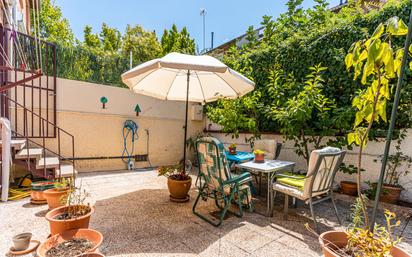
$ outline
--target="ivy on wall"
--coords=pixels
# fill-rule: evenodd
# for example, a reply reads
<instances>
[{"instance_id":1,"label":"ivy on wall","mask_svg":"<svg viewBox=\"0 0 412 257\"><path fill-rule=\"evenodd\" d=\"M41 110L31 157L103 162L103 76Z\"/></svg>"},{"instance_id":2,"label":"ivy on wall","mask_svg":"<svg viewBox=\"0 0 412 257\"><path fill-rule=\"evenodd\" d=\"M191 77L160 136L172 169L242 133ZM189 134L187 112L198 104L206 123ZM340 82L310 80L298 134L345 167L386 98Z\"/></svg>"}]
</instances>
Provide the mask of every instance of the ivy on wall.
<instances>
[{"instance_id":1,"label":"ivy on wall","mask_svg":"<svg viewBox=\"0 0 412 257\"><path fill-rule=\"evenodd\" d=\"M338 14L330 12L324 5L324 1L320 1L313 9L303 10L298 6L289 7L289 11L275 20L265 16L262 23L266 27L262 41L252 40L241 48L232 48L223 58L228 65L244 74L255 81L256 85L255 91L259 91L261 96L253 108L257 127L251 131L272 132L279 132L283 126L268 114L274 100L268 90L273 87L273 71L282 70L284 76L293 77L294 81L301 83L305 81L309 68L319 64L326 68L322 75L324 82L323 92L326 98L333 100L336 107L332 109L334 116L338 115L348 121L353 119L355 113L351 104L359 89L359 81L353 79L352 71L348 71L345 66L345 57L353 42L366 38L371 35L378 24L387 21L390 17L397 16L404 21L408 21L411 6L408 0L397 1L392 0L381 9L366 14L356 6L350 6ZM403 88L396 127L412 127L412 76L411 71L407 71L407 84ZM342 134L351 129L351 122L341 122L333 131ZM215 114L214 108L221 108L221 113L225 113L222 103L209 105L209 112ZM250 105L242 108L237 106L238 115L250 113ZM404 40L394 39L391 43L395 49L403 46ZM212 121L221 124L225 119L224 115L219 116L211 115ZM391 112L392 99L388 103L387 111ZM371 135L375 135L379 130L377 125ZM312 120L313 123L321 123L324 121ZM240 124L238 128L248 127ZM240 131L229 131L225 132L237 133ZM254 33L249 28L248 33ZM323 126L329 131L329 126ZM326 134L320 129L319 133ZM299 91L300 87L294 88Z\"/></svg>"}]
</instances>

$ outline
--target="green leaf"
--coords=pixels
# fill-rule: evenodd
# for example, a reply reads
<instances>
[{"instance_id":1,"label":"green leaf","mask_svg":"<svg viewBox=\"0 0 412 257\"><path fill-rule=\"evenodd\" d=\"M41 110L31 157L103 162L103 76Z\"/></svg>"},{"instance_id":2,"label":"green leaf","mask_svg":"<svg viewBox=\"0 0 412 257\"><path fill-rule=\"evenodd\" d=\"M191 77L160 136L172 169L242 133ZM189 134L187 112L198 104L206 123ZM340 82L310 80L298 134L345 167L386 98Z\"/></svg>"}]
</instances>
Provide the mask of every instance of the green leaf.
<instances>
[{"instance_id":1,"label":"green leaf","mask_svg":"<svg viewBox=\"0 0 412 257\"><path fill-rule=\"evenodd\" d=\"M363 121L363 117L361 112L357 112L355 116L355 127L356 127Z\"/></svg>"},{"instance_id":2,"label":"green leaf","mask_svg":"<svg viewBox=\"0 0 412 257\"><path fill-rule=\"evenodd\" d=\"M352 65L353 61L352 63L353 59L353 55L352 53L348 53L345 58L345 60L346 68L349 69Z\"/></svg>"},{"instance_id":3,"label":"green leaf","mask_svg":"<svg viewBox=\"0 0 412 257\"><path fill-rule=\"evenodd\" d=\"M408 27L407 26L403 21L401 18L398 22L398 30L396 35L399 36L406 35L408 31Z\"/></svg>"},{"instance_id":4,"label":"green leaf","mask_svg":"<svg viewBox=\"0 0 412 257\"><path fill-rule=\"evenodd\" d=\"M368 61L372 61L374 62L378 61L379 58L381 54L382 49L381 47L381 43L380 39L377 39L373 40L369 47L368 52Z\"/></svg>"},{"instance_id":5,"label":"green leaf","mask_svg":"<svg viewBox=\"0 0 412 257\"><path fill-rule=\"evenodd\" d=\"M398 29L398 20L399 18L395 16L395 17L390 18L387 22L387 32L393 35L396 34L396 33Z\"/></svg>"},{"instance_id":6,"label":"green leaf","mask_svg":"<svg viewBox=\"0 0 412 257\"><path fill-rule=\"evenodd\" d=\"M374 32L371 37L371 39L376 39L378 38L383 34L384 30L384 26L381 22L376 28Z\"/></svg>"},{"instance_id":7,"label":"green leaf","mask_svg":"<svg viewBox=\"0 0 412 257\"><path fill-rule=\"evenodd\" d=\"M395 16L395 17L390 18L388 21L387 28L387 32L391 34L391 35L398 36L406 35L408 31L407 25L402 20Z\"/></svg>"},{"instance_id":8,"label":"green leaf","mask_svg":"<svg viewBox=\"0 0 412 257\"><path fill-rule=\"evenodd\" d=\"M365 60L368 56L368 52L365 50L363 50L359 57L359 61L361 61Z\"/></svg>"},{"instance_id":9,"label":"green leaf","mask_svg":"<svg viewBox=\"0 0 412 257\"><path fill-rule=\"evenodd\" d=\"M379 105L379 111L380 109L379 113L378 111L379 115L384 122L387 122L386 111L386 100L382 100L382 101Z\"/></svg>"},{"instance_id":10,"label":"green leaf","mask_svg":"<svg viewBox=\"0 0 412 257\"><path fill-rule=\"evenodd\" d=\"M389 44L385 42L386 43L382 43L384 49L382 51L382 58L381 58L386 67L386 76L390 77L388 78L393 78L395 75L394 62L393 51Z\"/></svg>"},{"instance_id":11,"label":"green leaf","mask_svg":"<svg viewBox=\"0 0 412 257\"><path fill-rule=\"evenodd\" d=\"M349 133L348 132L347 141L348 139L348 144L350 145L356 141L356 134L353 132Z\"/></svg>"}]
</instances>

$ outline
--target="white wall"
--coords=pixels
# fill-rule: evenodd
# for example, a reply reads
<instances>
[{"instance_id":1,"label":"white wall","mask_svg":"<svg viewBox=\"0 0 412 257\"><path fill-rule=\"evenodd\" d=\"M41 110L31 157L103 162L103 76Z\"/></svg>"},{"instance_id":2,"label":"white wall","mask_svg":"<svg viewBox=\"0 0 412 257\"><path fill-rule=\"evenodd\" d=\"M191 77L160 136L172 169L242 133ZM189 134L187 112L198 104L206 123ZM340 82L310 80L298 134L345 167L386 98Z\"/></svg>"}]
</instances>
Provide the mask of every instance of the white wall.
<instances>
[{"instance_id":1,"label":"white wall","mask_svg":"<svg viewBox=\"0 0 412 257\"><path fill-rule=\"evenodd\" d=\"M138 133L139 138L135 143L135 154L146 154L148 137L146 131L150 133L149 148L149 158L153 166L172 164L178 163L183 156L184 129L183 131L185 106L184 102L159 100L154 98L135 94L128 89L72 80L57 78L57 111L56 124L63 129L74 135L75 139L75 157L106 157L121 156L124 148L122 134L124 121L130 119L136 122L139 127ZM77 161L76 168L81 171L117 170L126 168L125 164L119 159L107 159L105 160L85 160ZM204 120L194 121L189 120L188 129L188 137L198 133L204 129ZM71 157L71 141L62 135L62 152L65 157ZM47 147L53 150L57 149L57 139L51 139L46 141ZM31 107L31 88L26 88L26 103ZM38 91L34 90L35 95L33 105L38 113ZM99 99L104 96L109 100L104 110ZM140 106L142 113L137 117L135 111L136 103ZM18 90L18 102L22 102L23 88ZM135 166L140 167L148 166L149 162L138 162ZM22 119L18 121L18 128L23 128ZM43 83L47 78L43 76ZM46 96L42 95L43 102Z\"/></svg>"},{"instance_id":2,"label":"white wall","mask_svg":"<svg viewBox=\"0 0 412 257\"><path fill-rule=\"evenodd\" d=\"M363 167L366 171L362 175L364 181L370 180L372 182L377 180L380 172L381 165L379 160L375 162L379 155L383 154L385 144L385 140L378 142L368 142L366 149L364 150ZM279 159L292 161L296 162L296 169L306 169L306 163L303 157L300 157L294 152L295 148L292 141L284 141L282 135L270 134L263 134L261 139L275 139L278 141L283 143L282 150ZM223 133L211 133L212 135L220 140L227 145L233 142L237 143L239 150L250 150L250 145L245 143L245 137L250 137L250 134L240 134L239 139L232 139L231 136ZM412 203L412 172L406 176L400 178L400 184L406 189L402 192L401 199ZM412 129L409 129L407 138L403 142L401 146L402 153L412 156ZM355 148L351 151L348 151L345 157L344 162L347 164L352 164L356 166L357 160L357 148ZM355 181L355 175L349 175L338 172L336 179L336 181L346 180ZM392 142L391 148L391 152L395 151L394 145L395 147L396 142Z\"/></svg>"}]
</instances>

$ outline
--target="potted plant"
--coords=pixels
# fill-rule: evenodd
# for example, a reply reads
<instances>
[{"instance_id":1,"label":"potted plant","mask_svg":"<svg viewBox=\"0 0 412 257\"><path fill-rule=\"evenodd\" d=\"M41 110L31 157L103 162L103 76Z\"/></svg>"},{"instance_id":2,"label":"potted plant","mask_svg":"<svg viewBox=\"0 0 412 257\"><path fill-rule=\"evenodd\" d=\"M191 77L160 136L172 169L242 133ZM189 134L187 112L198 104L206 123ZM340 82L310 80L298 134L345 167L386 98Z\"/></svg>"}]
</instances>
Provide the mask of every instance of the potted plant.
<instances>
[{"instance_id":1,"label":"potted plant","mask_svg":"<svg viewBox=\"0 0 412 257\"><path fill-rule=\"evenodd\" d=\"M58 207L48 212L45 217L49 221L51 233L52 236L67 230L81 228L88 228L89 224L90 218L94 211L94 207L91 207L89 203L86 203L87 198L89 197L89 193L81 188L72 187L69 192L66 202L66 206Z\"/></svg>"},{"instance_id":2,"label":"potted plant","mask_svg":"<svg viewBox=\"0 0 412 257\"><path fill-rule=\"evenodd\" d=\"M386 172L383 183L380 198L381 201L393 204L395 204L399 201L401 193L403 189L399 182L400 178L409 174L409 170L412 165L412 157L405 154L401 151L401 143L407 134L406 128L400 132L398 137L396 147L395 145L396 152L388 156L386 168ZM368 182L369 187L368 193L370 197L375 197L376 191L377 183ZM382 162L383 155L380 155L379 158ZM373 161L377 162L378 158Z\"/></svg>"},{"instance_id":3,"label":"potted plant","mask_svg":"<svg viewBox=\"0 0 412 257\"><path fill-rule=\"evenodd\" d=\"M400 177L405 176L409 174L409 170L412 165L412 158L400 151L400 145L396 145L397 151L393 154L389 155L388 158L386 173L384 178L384 182L381 193L380 198L381 201L394 204L398 202L403 188L399 183ZM376 189L377 183L372 183L371 188L373 194L376 193ZM382 158L382 156L379 157Z\"/></svg>"},{"instance_id":4,"label":"potted plant","mask_svg":"<svg viewBox=\"0 0 412 257\"><path fill-rule=\"evenodd\" d=\"M89 256L87 255L81 255L88 253L93 253L97 251L103 240L103 235L99 232L95 230L89 229L73 229L71 230L67 230L63 232L50 237L43 243L38 247L37 251L37 255L41 257L64 256ZM89 255L94 256L96 255Z\"/></svg>"},{"instance_id":5,"label":"potted plant","mask_svg":"<svg viewBox=\"0 0 412 257\"><path fill-rule=\"evenodd\" d=\"M65 205L66 200L71 186L69 181L63 178L60 182L58 181L54 183L54 188L49 189L45 191L44 190L44 195L47 201L50 210L54 209L61 206Z\"/></svg>"},{"instance_id":6,"label":"potted plant","mask_svg":"<svg viewBox=\"0 0 412 257\"><path fill-rule=\"evenodd\" d=\"M392 228L399 226L400 221L393 222L396 218L395 214L387 210L385 211L386 225L382 226L376 223L370 224L369 216L366 203L367 199L362 193L360 185L362 180L361 174L363 151L369 139L371 129L375 122L386 121L386 110L387 102L390 98L390 80L395 78L400 70L400 65L394 65L402 62L402 49L392 49L391 41L393 37L407 35L407 27L403 21L394 16L384 24L379 24L370 38L354 42L345 58L345 63L348 70L353 66L355 79L361 75L361 83L364 87L353 100L352 104L356 111L354 126L354 131L348 134L348 145L354 144L358 145L357 164L357 188L358 196L352 211L353 223L344 231L328 231L319 236L319 240L324 252L325 256L410 256L395 245L400 241L392 235Z\"/></svg>"},{"instance_id":7,"label":"potted plant","mask_svg":"<svg viewBox=\"0 0 412 257\"><path fill-rule=\"evenodd\" d=\"M189 151L193 151L195 156L194 161L194 166L198 166L198 161L196 149L196 144L197 140L203 137L206 137L211 135L209 134L199 133L191 137L186 140L186 147L187 147Z\"/></svg>"},{"instance_id":8,"label":"potted plant","mask_svg":"<svg viewBox=\"0 0 412 257\"><path fill-rule=\"evenodd\" d=\"M356 196L357 194L357 183L352 181L341 181L340 184L340 189L342 193L348 195L352 196ZM350 164L351 165L347 165L344 163L342 163L339 170L340 171L343 173L350 175L356 174L357 173L357 169L354 165ZM361 172L366 171L363 169L361 169Z\"/></svg>"},{"instance_id":9,"label":"potted plant","mask_svg":"<svg viewBox=\"0 0 412 257\"><path fill-rule=\"evenodd\" d=\"M359 201L357 201L353 208L353 223L348 227L346 231L329 231L322 233L319 237L319 241L325 257L330 257L371 256L383 256L406 257L410 255L395 245L400 242L400 238L393 235L393 229L399 226L400 222L396 220L396 215L388 210L385 211L386 226L376 225L374 232L371 232L368 228L364 228L362 224L362 213Z\"/></svg>"},{"instance_id":10,"label":"potted plant","mask_svg":"<svg viewBox=\"0 0 412 257\"><path fill-rule=\"evenodd\" d=\"M31 202L35 204L44 204L46 203L46 199L44 194L44 190L45 191L54 187L54 182L50 181L40 181L36 182L33 182L31 185Z\"/></svg>"},{"instance_id":11,"label":"potted plant","mask_svg":"<svg viewBox=\"0 0 412 257\"><path fill-rule=\"evenodd\" d=\"M229 146L228 150L229 148L229 154L236 155L236 149L237 145L233 143Z\"/></svg>"},{"instance_id":12,"label":"potted plant","mask_svg":"<svg viewBox=\"0 0 412 257\"><path fill-rule=\"evenodd\" d=\"M170 195L170 200L180 202L187 201L189 198L188 193L190 189L192 181L191 177L186 173L182 165L178 164L180 165L163 166L158 169L158 176L166 176L168 180L167 179L167 184Z\"/></svg>"},{"instance_id":13,"label":"potted plant","mask_svg":"<svg viewBox=\"0 0 412 257\"><path fill-rule=\"evenodd\" d=\"M255 151L253 152L255 156L254 161L257 163L264 163L264 159L265 153L263 150L255 149L257 150L253 150Z\"/></svg>"}]
</instances>

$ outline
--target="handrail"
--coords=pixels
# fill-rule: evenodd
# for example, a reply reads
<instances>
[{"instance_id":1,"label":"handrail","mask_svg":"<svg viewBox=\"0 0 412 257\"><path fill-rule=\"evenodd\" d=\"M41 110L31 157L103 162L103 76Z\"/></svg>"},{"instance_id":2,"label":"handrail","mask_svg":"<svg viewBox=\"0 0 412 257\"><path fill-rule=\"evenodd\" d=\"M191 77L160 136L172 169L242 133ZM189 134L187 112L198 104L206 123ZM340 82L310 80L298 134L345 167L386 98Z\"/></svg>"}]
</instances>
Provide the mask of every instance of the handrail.
<instances>
[{"instance_id":1,"label":"handrail","mask_svg":"<svg viewBox=\"0 0 412 257\"><path fill-rule=\"evenodd\" d=\"M5 97L8 100L12 102L24 110L26 110L38 118L45 121L46 122L50 125L59 129L63 132L72 137L75 137L72 134L63 129L59 127L54 123L47 120L42 117L34 112L33 112L17 102L6 95L8 94L0 93L0 95Z\"/></svg>"},{"instance_id":2,"label":"handrail","mask_svg":"<svg viewBox=\"0 0 412 257\"><path fill-rule=\"evenodd\" d=\"M24 120L27 120L27 111L32 115L36 116L41 121L42 141L43 144L36 143L35 141L28 139L27 121L25 124L26 128L25 131L25 135L21 134L16 131L12 130L15 135L25 138L27 142L30 142L37 146L41 147L43 151L43 157L46 158L45 154L46 150L51 153L57 156L60 160L64 161L68 161L72 163L73 169L73 174L75 169L75 156L74 151L75 153L74 142L74 135L59 127L55 124L45 119L39 115L20 104L5 94L0 92L0 96L2 96L13 103L21 108L24 112ZM58 143L57 141L58 152L53 151L47 148L45 144L45 134L44 130L45 126L44 124L45 122L50 125L57 129ZM71 138L72 150L72 158L61 155L61 139L60 132L64 133ZM45 167L46 165L46 161L44 161L44 174L46 177L46 171ZM61 177L61 165L59 161L59 173L60 171L59 177ZM29 151L28 154L29 156Z\"/></svg>"}]
</instances>

